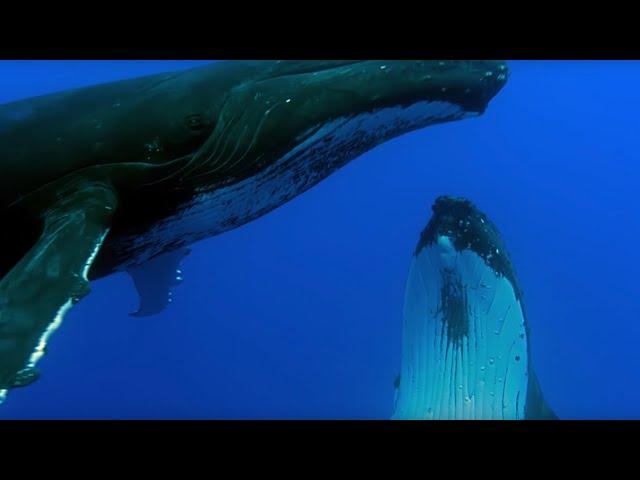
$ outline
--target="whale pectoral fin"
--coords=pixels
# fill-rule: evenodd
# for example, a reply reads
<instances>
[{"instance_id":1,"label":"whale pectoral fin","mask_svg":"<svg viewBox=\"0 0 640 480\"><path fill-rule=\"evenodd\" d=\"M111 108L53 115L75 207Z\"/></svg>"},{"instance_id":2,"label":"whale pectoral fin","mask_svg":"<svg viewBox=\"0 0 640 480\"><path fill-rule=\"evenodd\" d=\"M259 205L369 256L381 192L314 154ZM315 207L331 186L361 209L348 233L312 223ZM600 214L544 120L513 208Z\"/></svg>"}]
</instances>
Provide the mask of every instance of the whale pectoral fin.
<instances>
[{"instance_id":1,"label":"whale pectoral fin","mask_svg":"<svg viewBox=\"0 0 640 480\"><path fill-rule=\"evenodd\" d=\"M527 407L524 418L532 420L558 420L558 417L548 404L545 399L535 372L531 369L529 373L529 381L527 397Z\"/></svg>"},{"instance_id":2,"label":"whale pectoral fin","mask_svg":"<svg viewBox=\"0 0 640 480\"><path fill-rule=\"evenodd\" d=\"M182 280L180 265L183 259L192 251L188 248L184 247L177 250L159 255L139 266L127 270L133 280L139 295L140 301L139 309L130 315L138 317L152 316L161 312L171 302L172 288L180 284Z\"/></svg>"},{"instance_id":3,"label":"whale pectoral fin","mask_svg":"<svg viewBox=\"0 0 640 480\"><path fill-rule=\"evenodd\" d=\"M87 274L108 232L117 202L116 194L107 184L91 182L80 182L62 192L43 215L44 227L39 239L27 253L0 282L0 402L9 388L27 385L39 377L34 365L44 353L48 338L61 323L64 315L69 309L90 291Z\"/></svg>"}]
</instances>

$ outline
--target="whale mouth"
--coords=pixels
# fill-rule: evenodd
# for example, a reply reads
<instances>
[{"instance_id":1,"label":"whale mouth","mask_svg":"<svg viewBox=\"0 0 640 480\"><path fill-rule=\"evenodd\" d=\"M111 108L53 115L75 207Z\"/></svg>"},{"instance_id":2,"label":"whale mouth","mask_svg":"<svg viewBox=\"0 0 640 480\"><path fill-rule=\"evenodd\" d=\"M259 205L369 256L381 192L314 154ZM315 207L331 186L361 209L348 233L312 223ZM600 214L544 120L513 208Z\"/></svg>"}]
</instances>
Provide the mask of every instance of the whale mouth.
<instances>
[{"instance_id":1,"label":"whale mouth","mask_svg":"<svg viewBox=\"0 0 640 480\"><path fill-rule=\"evenodd\" d=\"M524 419L529 380L528 367L527 333L524 310L517 289L508 276L495 269L482 253L471 245L461 245L455 229L449 222L454 220L460 231L473 228L466 215L459 215L468 205L450 201L448 207L435 203L445 211L437 212L427 228L432 234L431 240L416 250L410 269L405 292L401 379L398 391L394 419Z\"/></svg>"}]
</instances>

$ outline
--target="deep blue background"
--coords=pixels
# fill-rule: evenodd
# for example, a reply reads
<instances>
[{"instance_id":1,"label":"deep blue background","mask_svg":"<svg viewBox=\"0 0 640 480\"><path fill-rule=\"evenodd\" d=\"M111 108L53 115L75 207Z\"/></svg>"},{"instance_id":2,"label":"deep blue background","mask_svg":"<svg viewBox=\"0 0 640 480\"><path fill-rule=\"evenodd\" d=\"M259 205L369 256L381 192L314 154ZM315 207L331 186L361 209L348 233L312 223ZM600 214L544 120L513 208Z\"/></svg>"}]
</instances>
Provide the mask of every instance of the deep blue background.
<instances>
[{"instance_id":1,"label":"deep blue background","mask_svg":"<svg viewBox=\"0 0 640 480\"><path fill-rule=\"evenodd\" d=\"M639 62L510 62L511 80L481 118L433 127L395 139L364 155L310 191L272 213L241 228L197 244L184 263L185 282L175 293L175 302L160 316L138 320L127 315L138 306L132 282L124 273L93 283L93 293L74 308L49 344L49 353L40 363L43 377L29 388L13 390L0 410L0 418L386 418L392 413L393 381L400 364L401 315L404 284L413 248L430 215L430 204L439 194L467 195L496 222L503 234L523 286L532 331L533 353L538 376L548 401L562 418L640 418L640 304L638 282L640 217L638 213L640 72ZM0 103L67 88L192 66L206 62L159 61L0 62Z\"/></svg>"}]
</instances>

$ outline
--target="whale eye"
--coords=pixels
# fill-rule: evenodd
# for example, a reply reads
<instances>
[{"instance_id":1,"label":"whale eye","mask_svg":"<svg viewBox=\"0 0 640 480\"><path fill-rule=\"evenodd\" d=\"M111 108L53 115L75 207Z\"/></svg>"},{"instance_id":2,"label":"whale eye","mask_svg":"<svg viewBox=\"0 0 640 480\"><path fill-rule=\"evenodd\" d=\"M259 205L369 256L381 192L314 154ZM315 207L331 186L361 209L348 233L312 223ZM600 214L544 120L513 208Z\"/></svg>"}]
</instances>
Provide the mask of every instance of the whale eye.
<instances>
[{"instance_id":1,"label":"whale eye","mask_svg":"<svg viewBox=\"0 0 640 480\"><path fill-rule=\"evenodd\" d=\"M205 128L205 124L203 116L200 114L193 114L186 117L185 121L186 125L190 130L198 132Z\"/></svg>"}]
</instances>

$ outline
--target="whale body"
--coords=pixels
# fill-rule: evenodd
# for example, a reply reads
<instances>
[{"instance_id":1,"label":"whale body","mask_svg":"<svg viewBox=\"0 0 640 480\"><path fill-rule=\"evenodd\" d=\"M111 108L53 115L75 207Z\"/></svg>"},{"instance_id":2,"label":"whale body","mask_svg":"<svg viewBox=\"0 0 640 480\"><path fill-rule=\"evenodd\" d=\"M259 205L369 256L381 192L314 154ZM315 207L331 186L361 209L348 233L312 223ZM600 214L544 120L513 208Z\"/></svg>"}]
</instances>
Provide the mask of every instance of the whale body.
<instances>
[{"instance_id":1,"label":"whale body","mask_svg":"<svg viewBox=\"0 0 640 480\"><path fill-rule=\"evenodd\" d=\"M467 199L440 196L433 206L433 216L421 236L412 260L406 285L403 317L402 370L396 384L396 400L393 419L434 420L500 420L555 419L555 415L544 399L532 363L530 345L531 337L520 287L508 253L495 225Z\"/></svg>"}]
</instances>

